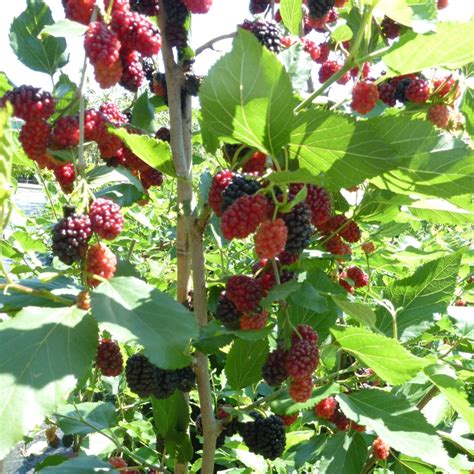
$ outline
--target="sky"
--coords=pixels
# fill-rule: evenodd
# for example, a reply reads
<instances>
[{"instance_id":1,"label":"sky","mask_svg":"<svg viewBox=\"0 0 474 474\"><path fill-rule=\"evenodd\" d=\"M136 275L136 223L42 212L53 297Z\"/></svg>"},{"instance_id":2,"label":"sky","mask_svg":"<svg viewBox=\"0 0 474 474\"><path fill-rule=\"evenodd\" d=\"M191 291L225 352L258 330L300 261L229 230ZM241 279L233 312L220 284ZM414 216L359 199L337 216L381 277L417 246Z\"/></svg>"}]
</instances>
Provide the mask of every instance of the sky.
<instances>
[{"instance_id":1,"label":"sky","mask_svg":"<svg viewBox=\"0 0 474 474\"><path fill-rule=\"evenodd\" d=\"M212 8L207 15L193 15L191 43L193 47L197 47L217 36L235 31L236 25L242 23L244 19L250 17L248 10L248 0L214 0ZM2 12L0 16L0 71L4 71L15 85L29 84L51 90L51 81L48 75L31 71L17 60L9 45L8 33L12 20L26 8L26 0L19 0L14 2L2 0ZM441 18L454 20L461 19L465 21L474 14L474 0L450 0L450 6L441 12ZM216 44L215 48L220 52L207 50L198 57L195 66L195 73L204 75L212 64L219 58L222 53L228 51L231 45L231 41L227 40ZM70 54L70 62L64 70L74 82L79 82L79 72L83 59L82 40L74 40L68 39L68 49L76 54ZM52 11L55 21L64 18L61 0L46 0ZM76 52L81 50L81 55Z\"/></svg>"}]
</instances>

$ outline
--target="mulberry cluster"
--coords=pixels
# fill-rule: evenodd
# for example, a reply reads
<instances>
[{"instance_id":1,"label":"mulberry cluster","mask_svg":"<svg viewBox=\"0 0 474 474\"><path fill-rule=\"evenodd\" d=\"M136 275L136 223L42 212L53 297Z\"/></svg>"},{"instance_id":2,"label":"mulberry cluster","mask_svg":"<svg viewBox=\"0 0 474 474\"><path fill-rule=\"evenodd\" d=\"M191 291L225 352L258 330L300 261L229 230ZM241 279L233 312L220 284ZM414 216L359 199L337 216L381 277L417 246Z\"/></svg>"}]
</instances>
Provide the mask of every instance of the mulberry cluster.
<instances>
[{"instance_id":1,"label":"mulberry cluster","mask_svg":"<svg viewBox=\"0 0 474 474\"><path fill-rule=\"evenodd\" d=\"M343 214L339 214L330 218L320 230L321 233L326 236L325 245L328 252L337 255L351 255L351 249L349 245L343 241L343 238L346 242L353 243L358 242L361 238L361 232L359 226L353 220L349 219Z\"/></svg>"},{"instance_id":2,"label":"mulberry cluster","mask_svg":"<svg viewBox=\"0 0 474 474\"><path fill-rule=\"evenodd\" d=\"M313 384L312 375L319 364L319 358L318 337L317 333L308 325L299 325L292 335L292 342L286 358L286 368L291 379L290 390L290 395L293 400L297 402L301 402L305 401L311 397Z\"/></svg>"},{"instance_id":3,"label":"mulberry cluster","mask_svg":"<svg viewBox=\"0 0 474 474\"><path fill-rule=\"evenodd\" d=\"M96 198L91 204L89 210L89 216L93 231L97 233L102 238L108 240L112 240L116 238L122 230L124 221L120 206L109 199L103 198Z\"/></svg>"},{"instance_id":4,"label":"mulberry cluster","mask_svg":"<svg viewBox=\"0 0 474 474\"><path fill-rule=\"evenodd\" d=\"M137 91L144 81L144 76L142 57L150 57L155 55L159 52L161 45L159 32L145 14L157 14L158 2L151 0L133 0L131 6L128 1L114 1L111 18L109 25L100 19L89 24L89 20L84 43L86 53L94 69L96 80L102 88L108 88L119 83L125 88L133 92ZM67 16L70 6L71 0L65 7ZM84 18L89 14L84 13Z\"/></svg>"},{"instance_id":5,"label":"mulberry cluster","mask_svg":"<svg viewBox=\"0 0 474 474\"><path fill-rule=\"evenodd\" d=\"M126 377L127 383L131 391L142 397L146 397L152 395L159 399L163 399L168 397L178 390L185 392L189 392L195 385L195 376L191 367L174 370L167 370L161 369L155 366L144 356L140 354L135 354L128 359L126 365Z\"/></svg>"},{"instance_id":6,"label":"mulberry cluster","mask_svg":"<svg viewBox=\"0 0 474 474\"><path fill-rule=\"evenodd\" d=\"M52 238L53 243L52 248L53 252L64 264L69 265L80 260L84 257L87 251L88 242L92 235L92 229L90 220L87 215L77 215L74 208L64 207L64 217L54 226Z\"/></svg>"},{"instance_id":7,"label":"mulberry cluster","mask_svg":"<svg viewBox=\"0 0 474 474\"><path fill-rule=\"evenodd\" d=\"M118 344L110 339L103 338L101 339L97 349L96 361L96 365L104 376L117 376L123 371L123 359Z\"/></svg>"},{"instance_id":8,"label":"mulberry cluster","mask_svg":"<svg viewBox=\"0 0 474 474\"><path fill-rule=\"evenodd\" d=\"M254 418L253 422L239 423L238 428L238 432L242 437L244 442L251 452L262 455L264 458L273 460L281 456L286 446L286 439L285 426L282 419L276 415L272 415L266 418L256 412L250 412L250 416Z\"/></svg>"},{"instance_id":9,"label":"mulberry cluster","mask_svg":"<svg viewBox=\"0 0 474 474\"><path fill-rule=\"evenodd\" d=\"M226 287L226 291L221 294L215 312L215 318L223 324L227 329L258 330L264 327L268 318L268 313L260 308L259 305L262 295L262 288L259 281L247 276L237 275L229 278Z\"/></svg>"},{"instance_id":10,"label":"mulberry cluster","mask_svg":"<svg viewBox=\"0 0 474 474\"><path fill-rule=\"evenodd\" d=\"M436 78L429 81L419 75L413 74L403 76L399 76L380 83L378 89L379 97L387 106L392 107L399 103L403 104L410 103L420 106L429 105L427 109L427 119L439 128L456 130L463 127L462 121L456 120L457 115L454 109L454 103L461 93L457 81L451 76Z\"/></svg>"},{"instance_id":11,"label":"mulberry cluster","mask_svg":"<svg viewBox=\"0 0 474 474\"><path fill-rule=\"evenodd\" d=\"M166 30L166 37L168 42L171 47L177 47L178 49L182 49L186 47L188 43L188 32L185 25L186 20L189 14L188 9L182 0L164 0L163 4L166 14L167 19Z\"/></svg>"},{"instance_id":12,"label":"mulberry cluster","mask_svg":"<svg viewBox=\"0 0 474 474\"><path fill-rule=\"evenodd\" d=\"M374 441L372 445L372 448L374 456L377 460L386 460L390 455L390 446L386 443L379 437L377 437Z\"/></svg>"},{"instance_id":13,"label":"mulberry cluster","mask_svg":"<svg viewBox=\"0 0 474 474\"><path fill-rule=\"evenodd\" d=\"M249 7L249 9L250 13L255 15L259 14L264 13L269 6L270 4L270 0L250 0Z\"/></svg>"},{"instance_id":14,"label":"mulberry cluster","mask_svg":"<svg viewBox=\"0 0 474 474\"><path fill-rule=\"evenodd\" d=\"M98 243L88 248L86 258L86 268L88 276L87 282L90 287L94 287L100 284L102 279L111 279L115 274L117 263L117 259L114 253L103 243Z\"/></svg>"},{"instance_id":15,"label":"mulberry cluster","mask_svg":"<svg viewBox=\"0 0 474 474\"><path fill-rule=\"evenodd\" d=\"M376 85L370 82L359 82L354 85L352 92L352 98L351 109L360 114L364 115L368 113L376 106L379 96L378 89Z\"/></svg>"},{"instance_id":16,"label":"mulberry cluster","mask_svg":"<svg viewBox=\"0 0 474 474\"><path fill-rule=\"evenodd\" d=\"M241 27L242 28L252 33L262 45L274 53L278 53L281 51L282 43L282 34L278 24L273 21L267 21L259 19L253 21L245 20Z\"/></svg>"},{"instance_id":17,"label":"mulberry cluster","mask_svg":"<svg viewBox=\"0 0 474 474\"><path fill-rule=\"evenodd\" d=\"M41 89L26 85L22 85L6 92L0 99L0 108L5 107L7 103L10 103L13 109L13 116L21 119L25 121L21 129L19 139L28 158L36 162L41 169L45 168L53 170L65 163L56 160L49 152L48 148L53 145L53 130L47 121L54 112L55 106L55 101L51 94Z\"/></svg>"},{"instance_id":18,"label":"mulberry cluster","mask_svg":"<svg viewBox=\"0 0 474 474\"><path fill-rule=\"evenodd\" d=\"M286 364L288 353L286 349L282 348L278 348L268 354L266 361L262 368L262 372L263 378L268 385L274 386L278 386L282 384L289 376Z\"/></svg>"},{"instance_id":19,"label":"mulberry cluster","mask_svg":"<svg viewBox=\"0 0 474 474\"><path fill-rule=\"evenodd\" d=\"M289 213L279 215L281 216L288 230L287 238L284 250L292 254L299 254L307 247L314 232L314 229L311 223L312 217L311 210L307 203L302 202L294 206Z\"/></svg>"},{"instance_id":20,"label":"mulberry cluster","mask_svg":"<svg viewBox=\"0 0 474 474\"><path fill-rule=\"evenodd\" d=\"M313 18L320 19L325 17L335 5L335 0L308 0L309 15Z\"/></svg>"}]
</instances>

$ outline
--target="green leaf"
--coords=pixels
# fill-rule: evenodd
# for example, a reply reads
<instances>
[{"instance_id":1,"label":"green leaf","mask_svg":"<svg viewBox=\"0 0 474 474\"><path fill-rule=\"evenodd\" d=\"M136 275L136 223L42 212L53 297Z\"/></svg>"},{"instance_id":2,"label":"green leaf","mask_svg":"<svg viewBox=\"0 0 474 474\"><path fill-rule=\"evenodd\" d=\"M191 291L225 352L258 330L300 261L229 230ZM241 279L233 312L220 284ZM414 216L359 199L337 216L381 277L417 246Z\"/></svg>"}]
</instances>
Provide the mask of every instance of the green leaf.
<instances>
[{"instance_id":1,"label":"green leaf","mask_svg":"<svg viewBox=\"0 0 474 474\"><path fill-rule=\"evenodd\" d=\"M125 128L116 129L113 127L109 127L109 132L114 135L118 136L133 153L150 166L161 171L163 173L176 178L176 172L171 157L171 152L169 144L146 135L129 134Z\"/></svg>"},{"instance_id":2,"label":"green leaf","mask_svg":"<svg viewBox=\"0 0 474 474\"><path fill-rule=\"evenodd\" d=\"M153 106L150 102L148 96L148 91L146 91L139 96L135 103L133 107L132 114L132 124L138 127L151 133L155 133L156 129L155 122L155 110Z\"/></svg>"},{"instance_id":3,"label":"green leaf","mask_svg":"<svg viewBox=\"0 0 474 474\"><path fill-rule=\"evenodd\" d=\"M291 294L290 298L293 304L306 308L312 311L312 312L321 313L325 312L327 309L327 305L326 298L319 293L309 282L303 282L299 290Z\"/></svg>"},{"instance_id":4,"label":"green leaf","mask_svg":"<svg viewBox=\"0 0 474 474\"><path fill-rule=\"evenodd\" d=\"M271 305L275 301L284 301L293 293L299 290L301 286L301 284L294 280L290 280L279 285L275 285L270 291L266 297L262 300L261 305L266 306Z\"/></svg>"},{"instance_id":5,"label":"green leaf","mask_svg":"<svg viewBox=\"0 0 474 474\"><path fill-rule=\"evenodd\" d=\"M266 339L257 341L249 341L241 339L236 339L233 344L228 354L225 366L225 372L230 386L235 389L240 389L248 386L261 380L261 369L266 360L268 352L268 343Z\"/></svg>"},{"instance_id":6,"label":"green leaf","mask_svg":"<svg viewBox=\"0 0 474 474\"><path fill-rule=\"evenodd\" d=\"M3 322L0 326L0 425L4 427L8 426L8 430L2 429L0 433L0 459L30 430L43 421L44 416L50 414L63 404L80 379L86 375L95 357L98 335L97 324L91 316L73 306L60 308L50 308L28 307L19 312L13 319Z\"/></svg>"},{"instance_id":7,"label":"green leaf","mask_svg":"<svg viewBox=\"0 0 474 474\"><path fill-rule=\"evenodd\" d=\"M405 117L391 116L374 118L370 120L357 122L350 118L329 111L309 110L297 115L291 139L290 150L291 157L298 159L300 167L314 175L320 172L325 172L325 186L337 190L343 187L347 188L359 184L365 179L384 175L372 181L379 187L406 194L415 192L443 197L469 193L474 173L474 160L470 159L471 152L464 142L448 134L439 132L427 120L410 120Z\"/></svg>"},{"instance_id":8,"label":"green leaf","mask_svg":"<svg viewBox=\"0 0 474 474\"><path fill-rule=\"evenodd\" d=\"M350 118L331 112L314 109L306 111L297 115L294 128L291 136L290 153L292 157L297 157L300 167L314 175L320 172L326 172L325 184L332 189L338 189L355 185L370 177L376 176L396 167L400 161L400 157L389 143L382 138L372 126L374 121L356 122Z\"/></svg>"},{"instance_id":9,"label":"green leaf","mask_svg":"<svg viewBox=\"0 0 474 474\"><path fill-rule=\"evenodd\" d=\"M32 289L39 290L45 290L62 297L70 300L70 305L74 304L76 297L80 290L72 280L63 276L54 275L53 277L47 278L22 279L18 283ZM28 306L42 306L53 307L64 306L64 303L52 301L51 299L37 295L26 294L17 292L13 289L9 287L8 293L4 291L0 292L0 305L2 305L2 310L7 312L19 310ZM1 284L6 280L0 279Z\"/></svg>"},{"instance_id":10,"label":"green leaf","mask_svg":"<svg viewBox=\"0 0 474 474\"><path fill-rule=\"evenodd\" d=\"M334 41L339 42L343 42L351 40L353 36L353 33L351 29L348 25L344 24L339 26L332 32L331 36Z\"/></svg>"},{"instance_id":11,"label":"green leaf","mask_svg":"<svg viewBox=\"0 0 474 474\"><path fill-rule=\"evenodd\" d=\"M462 383L457 377L456 372L451 368L445 365L432 365L425 368L425 372L433 383L437 386L440 391L446 398L451 405L469 425L472 431L474 431L474 410L470 404Z\"/></svg>"},{"instance_id":12,"label":"green leaf","mask_svg":"<svg viewBox=\"0 0 474 474\"><path fill-rule=\"evenodd\" d=\"M2 96L7 92L13 88L13 87L9 80L7 76L4 72L0 72L0 96Z\"/></svg>"},{"instance_id":13,"label":"green leaf","mask_svg":"<svg viewBox=\"0 0 474 474\"><path fill-rule=\"evenodd\" d=\"M280 5L280 11L283 22L286 27L290 32L293 35L299 36L303 18L302 4L302 0L281 0Z\"/></svg>"},{"instance_id":14,"label":"green leaf","mask_svg":"<svg viewBox=\"0 0 474 474\"><path fill-rule=\"evenodd\" d=\"M322 457L318 467L318 473L323 474L343 473L346 474L360 474L367 457L367 445L363 437L358 433L351 434L344 432L338 432L329 438L322 452Z\"/></svg>"},{"instance_id":15,"label":"green leaf","mask_svg":"<svg viewBox=\"0 0 474 474\"><path fill-rule=\"evenodd\" d=\"M352 302L342 298L332 296L332 298L339 308L351 317L361 324L365 326L374 327L376 319L376 314L370 307L365 304L356 302Z\"/></svg>"},{"instance_id":16,"label":"green leaf","mask_svg":"<svg viewBox=\"0 0 474 474\"><path fill-rule=\"evenodd\" d=\"M13 20L10 30L10 45L20 61L32 70L42 72L53 75L57 69L63 67L68 61L66 54L66 43L64 39L51 36L44 38L38 38L44 27L54 24L50 8L41 0L28 0L26 10L19 16Z\"/></svg>"},{"instance_id":17,"label":"green leaf","mask_svg":"<svg viewBox=\"0 0 474 474\"><path fill-rule=\"evenodd\" d=\"M304 49L303 44L298 43L293 45L279 53L278 57L280 61L284 66L290 78L294 90L298 91L305 90L308 81L311 75L312 68L314 63L308 53Z\"/></svg>"},{"instance_id":18,"label":"green leaf","mask_svg":"<svg viewBox=\"0 0 474 474\"><path fill-rule=\"evenodd\" d=\"M62 407L55 413L58 425L65 434L88 434L96 431L100 431L114 426L117 422L114 404L102 402L86 402L73 405L69 404ZM87 424L82 421L83 419Z\"/></svg>"},{"instance_id":19,"label":"green leaf","mask_svg":"<svg viewBox=\"0 0 474 474\"><path fill-rule=\"evenodd\" d=\"M443 199L422 199L409 204L408 209L411 214L420 219L436 224L446 224L459 225L471 223L474 219L474 213L464 209L460 208L453 204Z\"/></svg>"},{"instance_id":20,"label":"green leaf","mask_svg":"<svg viewBox=\"0 0 474 474\"><path fill-rule=\"evenodd\" d=\"M310 184L314 184L321 185L321 177L317 175L313 175L306 169L299 169L294 171L288 171L272 172L268 177L269 181L275 183L280 184L297 183Z\"/></svg>"},{"instance_id":21,"label":"green leaf","mask_svg":"<svg viewBox=\"0 0 474 474\"><path fill-rule=\"evenodd\" d=\"M436 435L436 431L426 420L422 414L405 399L396 397L384 391L371 389L354 392L350 396L341 394L336 397L344 414L357 423L375 431L380 437L394 449L408 456L416 457L442 468L448 468L448 457L440 438Z\"/></svg>"},{"instance_id":22,"label":"green leaf","mask_svg":"<svg viewBox=\"0 0 474 474\"><path fill-rule=\"evenodd\" d=\"M68 108L68 114L72 115L79 112L79 100L77 100L77 95L78 87L66 74L62 73L61 74L53 89L53 95L56 101L56 110L61 111ZM53 119L56 119L59 115L59 111L53 115ZM71 107L71 102L76 99L76 105Z\"/></svg>"},{"instance_id":23,"label":"green leaf","mask_svg":"<svg viewBox=\"0 0 474 474\"><path fill-rule=\"evenodd\" d=\"M383 60L390 70L389 75L394 76L416 72L435 67L446 67L450 69L456 69L474 60L474 48L472 48L473 41L474 21L462 23L448 22L438 23L436 32L423 35L408 31L401 37L399 42L395 43L389 52L384 55Z\"/></svg>"},{"instance_id":24,"label":"green leaf","mask_svg":"<svg viewBox=\"0 0 474 474\"><path fill-rule=\"evenodd\" d=\"M42 31L42 35L48 35L56 37L63 37L77 38L83 36L86 32L89 26L67 19L63 19L51 24L45 26Z\"/></svg>"},{"instance_id":25,"label":"green leaf","mask_svg":"<svg viewBox=\"0 0 474 474\"><path fill-rule=\"evenodd\" d=\"M408 5L406 0L380 0L378 4L376 9L380 14L385 15L397 22L404 25L408 26L412 26L413 15L412 11Z\"/></svg>"},{"instance_id":26,"label":"green leaf","mask_svg":"<svg viewBox=\"0 0 474 474\"><path fill-rule=\"evenodd\" d=\"M49 466L39 471L45 474L90 474L96 472L119 472L112 467L109 463L102 460L95 456L86 456L82 455L55 466Z\"/></svg>"},{"instance_id":27,"label":"green leaf","mask_svg":"<svg viewBox=\"0 0 474 474\"><path fill-rule=\"evenodd\" d=\"M291 124L294 118L293 113L294 104L290 79L284 68L275 55L262 46L252 34L244 30L240 29L234 42L232 51L219 60L210 70L200 89L200 98L203 119L209 131L223 140L235 143L245 143L275 157L282 147L288 143Z\"/></svg>"},{"instance_id":28,"label":"green leaf","mask_svg":"<svg viewBox=\"0 0 474 474\"><path fill-rule=\"evenodd\" d=\"M138 279L133 277L118 277L101 284L92 294L91 303L92 310L101 327L111 333L115 339L123 343L138 343L144 347L144 353L152 363L163 369L175 369L189 365L191 358L188 352L190 340L198 337L197 323L192 313L166 294Z\"/></svg>"},{"instance_id":29,"label":"green leaf","mask_svg":"<svg viewBox=\"0 0 474 474\"><path fill-rule=\"evenodd\" d=\"M365 365L373 369L379 377L391 384L395 385L399 385L404 383L411 379L430 362L427 360L416 357L409 352L397 341L378 334L375 334L364 328L359 328L349 327L342 330L332 328L331 332L343 349L356 357Z\"/></svg>"},{"instance_id":30,"label":"green leaf","mask_svg":"<svg viewBox=\"0 0 474 474\"><path fill-rule=\"evenodd\" d=\"M474 88L467 87L463 97L460 109L464 115L466 120L466 129L468 133L472 136L474 136Z\"/></svg>"},{"instance_id":31,"label":"green leaf","mask_svg":"<svg viewBox=\"0 0 474 474\"><path fill-rule=\"evenodd\" d=\"M169 434L177 431L180 432L184 432L188 425L189 419L187 403L182 392L177 391L168 398L161 400L152 397L151 401L152 403L155 427L158 434L164 438L167 438Z\"/></svg>"},{"instance_id":32,"label":"green leaf","mask_svg":"<svg viewBox=\"0 0 474 474\"><path fill-rule=\"evenodd\" d=\"M389 299L397 310L397 322L398 336L402 342L418 336L435 322L435 315L446 311L447 307L453 296L462 255L456 253L427 263L418 268L412 276L397 281L388 286L385 299ZM384 334L393 336L393 319L386 309L380 308L377 312L377 326Z\"/></svg>"}]
</instances>

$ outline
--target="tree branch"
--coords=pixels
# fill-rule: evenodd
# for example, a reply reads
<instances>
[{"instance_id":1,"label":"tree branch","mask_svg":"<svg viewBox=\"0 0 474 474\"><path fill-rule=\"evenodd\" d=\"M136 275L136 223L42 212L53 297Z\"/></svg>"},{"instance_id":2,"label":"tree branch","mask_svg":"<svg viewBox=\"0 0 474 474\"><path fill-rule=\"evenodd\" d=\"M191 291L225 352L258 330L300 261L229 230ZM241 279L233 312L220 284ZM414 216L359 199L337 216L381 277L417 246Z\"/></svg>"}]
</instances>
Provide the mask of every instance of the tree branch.
<instances>
[{"instance_id":1,"label":"tree branch","mask_svg":"<svg viewBox=\"0 0 474 474\"><path fill-rule=\"evenodd\" d=\"M224 34L210 40L199 47L195 50L195 56L197 56L207 49L215 50L214 49L213 47L215 43L222 41L226 39L231 39L235 37L236 33L234 32L232 33Z\"/></svg>"},{"instance_id":2,"label":"tree branch","mask_svg":"<svg viewBox=\"0 0 474 474\"><path fill-rule=\"evenodd\" d=\"M192 118L191 99L187 96L182 104L181 93L184 81L184 75L182 70L175 62L172 49L166 40L166 13L161 1L160 14L158 19L159 26L162 33L162 51L165 67L170 117L171 145L173 160L178 177L177 188L177 194L179 210L177 228L178 280L178 300L186 298L188 285L190 264L188 259L191 257L194 296L193 297L194 310L198 323L201 327L207 325L207 303L204 256L203 235L193 212L192 163ZM207 355L198 351L195 354L195 365L194 370L196 374L203 425L204 442L201 473L206 474L213 474L218 425L214 415Z\"/></svg>"}]
</instances>

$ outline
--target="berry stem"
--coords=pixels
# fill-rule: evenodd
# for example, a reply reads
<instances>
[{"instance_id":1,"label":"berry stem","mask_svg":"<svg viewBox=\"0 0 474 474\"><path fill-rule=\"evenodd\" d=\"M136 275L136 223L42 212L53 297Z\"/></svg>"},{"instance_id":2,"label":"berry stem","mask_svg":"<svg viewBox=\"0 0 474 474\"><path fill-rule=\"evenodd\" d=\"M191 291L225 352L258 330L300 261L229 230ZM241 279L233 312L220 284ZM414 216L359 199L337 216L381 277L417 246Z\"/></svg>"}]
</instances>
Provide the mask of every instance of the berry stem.
<instances>
[{"instance_id":1,"label":"berry stem","mask_svg":"<svg viewBox=\"0 0 474 474\"><path fill-rule=\"evenodd\" d=\"M286 389L282 387L274 392L257 400L254 402L244 407L241 407L240 410L245 411L249 411L259 406L267 403L273 400L283 393Z\"/></svg>"},{"instance_id":2,"label":"berry stem","mask_svg":"<svg viewBox=\"0 0 474 474\"><path fill-rule=\"evenodd\" d=\"M82 68L81 77L79 88L77 92L77 97L79 101L79 136L78 159L78 163L75 163L76 173L82 176L84 173L86 167L84 155L84 137L85 109L85 105L83 91L86 79L87 68L88 62L87 58L87 54L85 54ZM98 14L98 8L99 7L95 6L90 20L92 22L96 21Z\"/></svg>"},{"instance_id":3,"label":"berry stem","mask_svg":"<svg viewBox=\"0 0 474 474\"><path fill-rule=\"evenodd\" d=\"M43 189L47 197L50 204L51 209L56 220L58 219L58 216L52 200L52 198L47 186L41 173L41 169L37 163L35 163L36 171L37 176L38 176L41 183Z\"/></svg>"}]
</instances>

